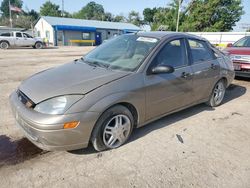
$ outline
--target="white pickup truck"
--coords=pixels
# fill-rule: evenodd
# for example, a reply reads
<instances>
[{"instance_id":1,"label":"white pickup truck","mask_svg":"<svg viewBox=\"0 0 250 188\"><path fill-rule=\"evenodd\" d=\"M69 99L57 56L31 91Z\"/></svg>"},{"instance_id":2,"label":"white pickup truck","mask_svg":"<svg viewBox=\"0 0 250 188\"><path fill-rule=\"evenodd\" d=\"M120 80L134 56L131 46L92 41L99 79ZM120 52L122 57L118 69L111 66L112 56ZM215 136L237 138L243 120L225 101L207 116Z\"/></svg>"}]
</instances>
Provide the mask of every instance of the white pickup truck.
<instances>
[{"instance_id":1,"label":"white pickup truck","mask_svg":"<svg viewBox=\"0 0 250 188\"><path fill-rule=\"evenodd\" d=\"M43 48L45 45L45 44L41 38L35 38L26 33L22 32L10 32L8 33L4 33L0 34L0 49L7 49L11 47L28 47L30 46L34 48L39 49Z\"/></svg>"}]
</instances>

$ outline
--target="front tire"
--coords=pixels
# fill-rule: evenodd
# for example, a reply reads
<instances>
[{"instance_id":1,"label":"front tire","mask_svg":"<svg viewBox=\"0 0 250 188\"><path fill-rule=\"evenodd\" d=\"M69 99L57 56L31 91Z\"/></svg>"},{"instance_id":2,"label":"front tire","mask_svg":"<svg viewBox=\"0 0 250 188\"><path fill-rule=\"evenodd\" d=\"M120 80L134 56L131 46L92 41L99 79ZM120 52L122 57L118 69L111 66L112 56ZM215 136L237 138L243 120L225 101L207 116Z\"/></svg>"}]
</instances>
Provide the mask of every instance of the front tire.
<instances>
[{"instance_id":1,"label":"front tire","mask_svg":"<svg viewBox=\"0 0 250 188\"><path fill-rule=\"evenodd\" d=\"M43 48L43 44L41 42L37 42L35 45L35 48L38 49L42 49Z\"/></svg>"},{"instance_id":2,"label":"front tire","mask_svg":"<svg viewBox=\"0 0 250 188\"><path fill-rule=\"evenodd\" d=\"M224 98L226 89L226 84L224 80L222 79L220 80L216 83L214 87L211 96L210 94L210 98L209 100L206 104L209 106L214 107L221 105L222 102Z\"/></svg>"},{"instance_id":3,"label":"front tire","mask_svg":"<svg viewBox=\"0 0 250 188\"><path fill-rule=\"evenodd\" d=\"M0 48L3 49L8 49L9 47L9 43L5 41L1 41L3 42L0 42Z\"/></svg>"},{"instance_id":4,"label":"front tire","mask_svg":"<svg viewBox=\"0 0 250 188\"><path fill-rule=\"evenodd\" d=\"M93 146L96 151L101 151L109 149L114 149L119 147L125 143L128 139L130 136L134 126L134 119L132 113L125 107L121 105L117 105L109 109L103 113L97 122L94 129L92 134L91 141Z\"/></svg>"}]
</instances>

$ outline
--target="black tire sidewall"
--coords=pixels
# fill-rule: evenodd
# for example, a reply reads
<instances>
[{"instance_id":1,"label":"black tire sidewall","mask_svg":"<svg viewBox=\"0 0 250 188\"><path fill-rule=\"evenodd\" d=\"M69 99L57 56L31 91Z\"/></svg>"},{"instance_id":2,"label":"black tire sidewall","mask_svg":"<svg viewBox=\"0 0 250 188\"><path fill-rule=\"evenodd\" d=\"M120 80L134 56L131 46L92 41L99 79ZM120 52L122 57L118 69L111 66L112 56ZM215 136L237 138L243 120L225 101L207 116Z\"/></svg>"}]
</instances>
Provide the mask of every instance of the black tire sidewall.
<instances>
[{"instance_id":1,"label":"black tire sidewall","mask_svg":"<svg viewBox=\"0 0 250 188\"><path fill-rule=\"evenodd\" d=\"M106 146L103 141L103 132L105 128L106 125L110 119L117 115L124 115L128 117L130 119L131 123L131 129L127 139L125 142L128 140L132 132L134 125L134 119L132 114L129 109L121 105L117 105L107 110L101 115L96 124L92 133L91 140L93 146L97 151L101 151L109 149L111 149Z\"/></svg>"}]
</instances>

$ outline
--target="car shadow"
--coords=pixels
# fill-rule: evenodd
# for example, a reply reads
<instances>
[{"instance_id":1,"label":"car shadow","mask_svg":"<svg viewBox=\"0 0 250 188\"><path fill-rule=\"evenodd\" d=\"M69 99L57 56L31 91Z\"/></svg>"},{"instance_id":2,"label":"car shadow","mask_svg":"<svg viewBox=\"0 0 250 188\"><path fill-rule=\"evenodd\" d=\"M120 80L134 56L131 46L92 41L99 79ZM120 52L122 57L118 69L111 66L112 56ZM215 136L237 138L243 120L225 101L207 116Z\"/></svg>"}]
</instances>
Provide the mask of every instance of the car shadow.
<instances>
[{"instance_id":1,"label":"car shadow","mask_svg":"<svg viewBox=\"0 0 250 188\"><path fill-rule=\"evenodd\" d=\"M235 80L246 81L250 81L250 77L241 77L237 76L236 75Z\"/></svg>"},{"instance_id":2,"label":"car shadow","mask_svg":"<svg viewBox=\"0 0 250 188\"><path fill-rule=\"evenodd\" d=\"M190 117L199 113L203 111L212 111L215 109L210 107L205 104L200 104L186 109L179 112L174 113L170 115L168 115L160 119L146 125L140 128L134 130L128 142L127 143L133 142L134 141L158 129L160 129L168 126L184 119ZM247 90L245 87L235 84L231 84L228 88L225 94L225 97L222 105L240 97L245 94ZM86 155L96 153L92 146L87 147L89 148L70 151L70 153L78 155ZM180 140L181 141L180 135L177 135L179 141Z\"/></svg>"}]
</instances>

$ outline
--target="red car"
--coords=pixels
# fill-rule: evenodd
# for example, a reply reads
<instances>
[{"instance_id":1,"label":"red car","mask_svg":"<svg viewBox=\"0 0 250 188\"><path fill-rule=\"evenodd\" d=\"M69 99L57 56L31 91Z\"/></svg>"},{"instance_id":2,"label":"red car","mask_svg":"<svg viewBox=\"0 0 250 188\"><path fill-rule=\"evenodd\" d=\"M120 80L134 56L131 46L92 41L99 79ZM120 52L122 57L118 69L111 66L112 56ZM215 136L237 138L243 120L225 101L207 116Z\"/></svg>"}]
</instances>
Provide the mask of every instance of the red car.
<instances>
[{"instance_id":1,"label":"red car","mask_svg":"<svg viewBox=\"0 0 250 188\"><path fill-rule=\"evenodd\" d=\"M233 62L236 76L245 77L250 77L250 36L247 36L239 40L233 44L228 44L228 47L223 51L227 51L225 52L229 53L230 57Z\"/></svg>"}]
</instances>

